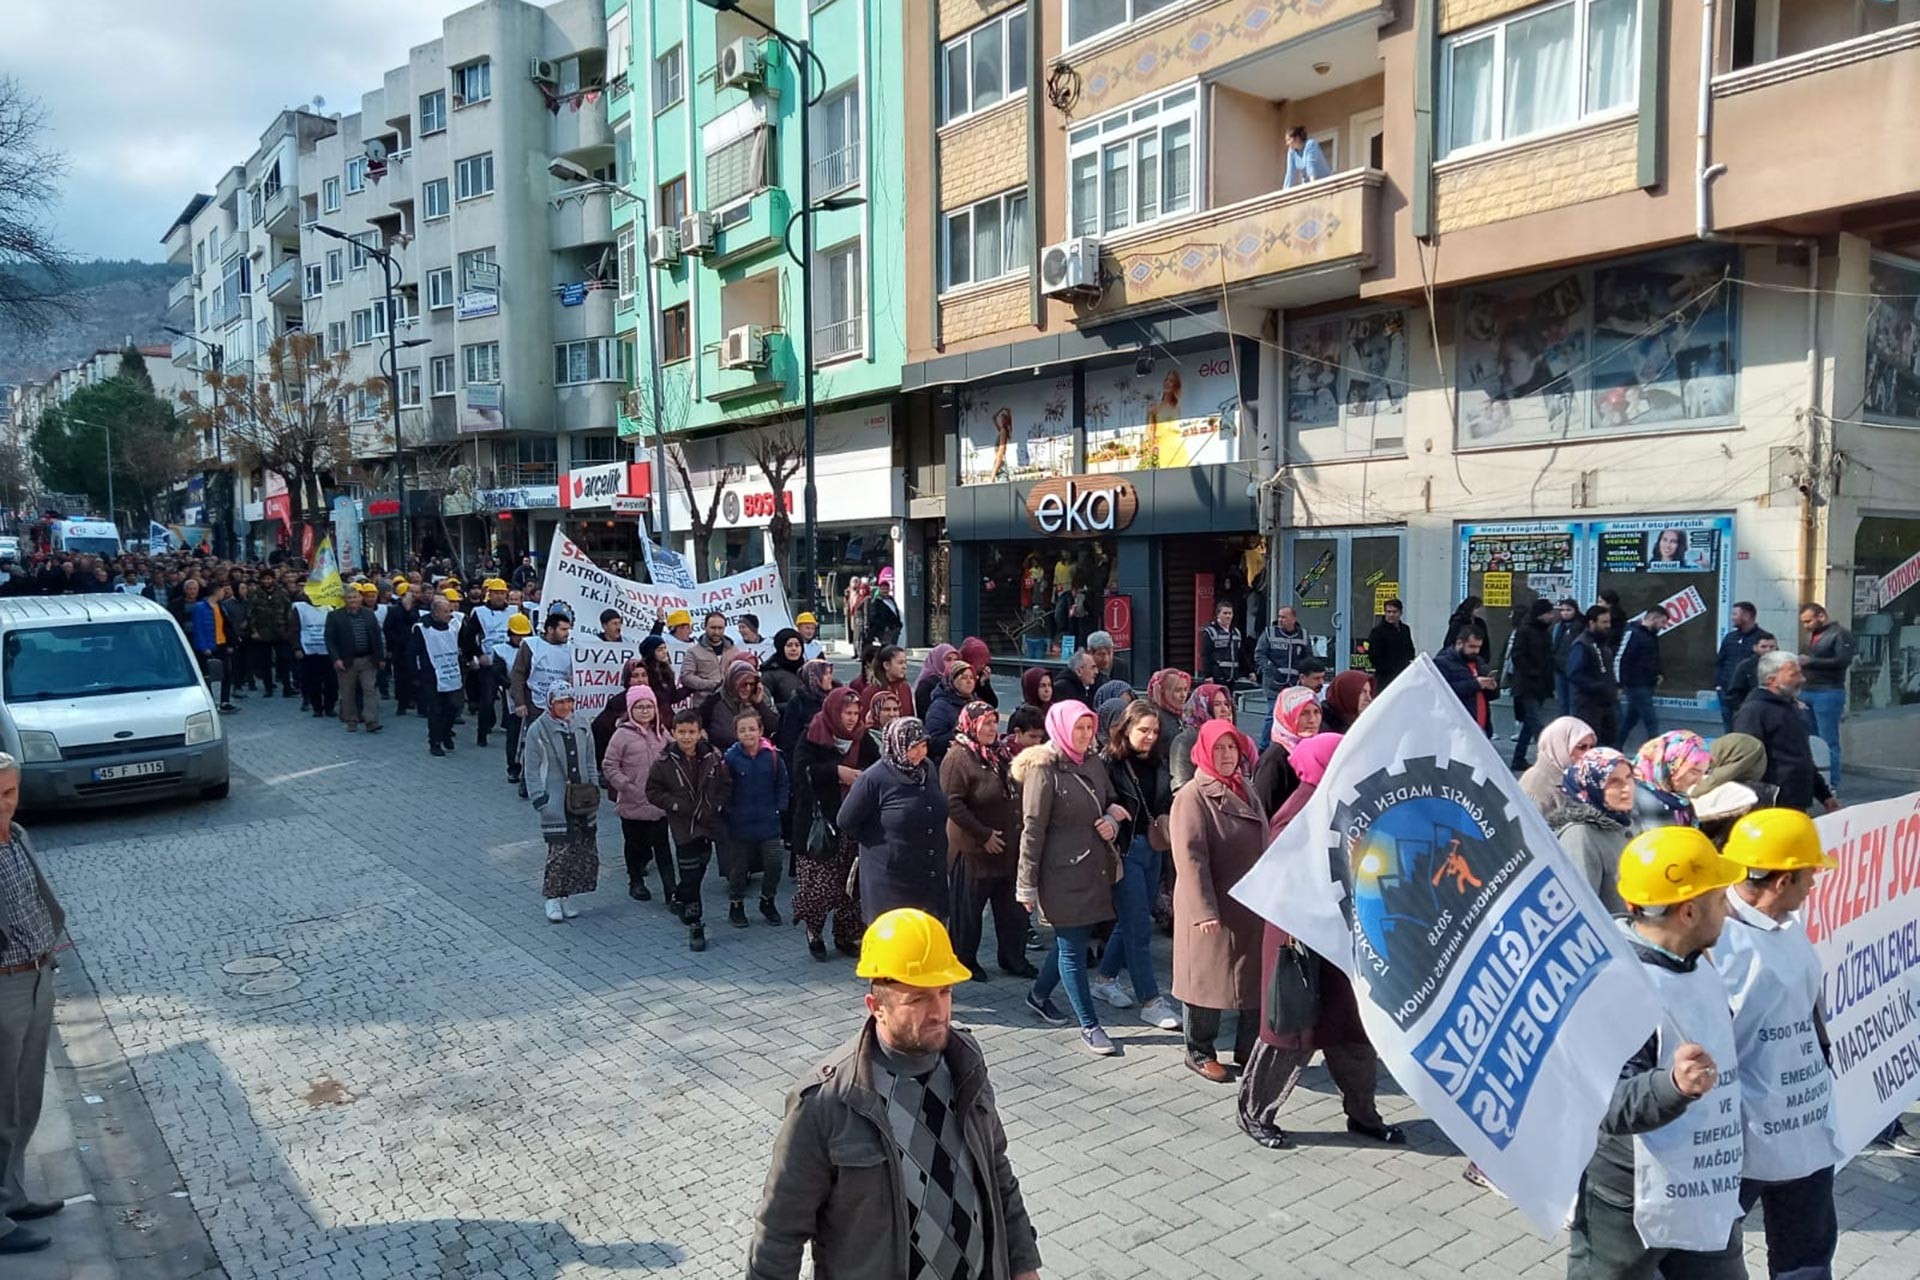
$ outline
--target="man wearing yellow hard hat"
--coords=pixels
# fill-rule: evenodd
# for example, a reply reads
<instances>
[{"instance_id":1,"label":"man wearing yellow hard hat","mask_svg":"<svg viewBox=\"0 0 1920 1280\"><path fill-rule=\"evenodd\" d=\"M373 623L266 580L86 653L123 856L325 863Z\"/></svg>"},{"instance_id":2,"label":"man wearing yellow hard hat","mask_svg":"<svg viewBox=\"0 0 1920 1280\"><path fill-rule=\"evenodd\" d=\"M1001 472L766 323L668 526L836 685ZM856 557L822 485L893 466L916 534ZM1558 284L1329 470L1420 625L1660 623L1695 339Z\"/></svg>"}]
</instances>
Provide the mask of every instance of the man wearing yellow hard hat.
<instances>
[{"instance_id":1,"label":"man wearing yellow hard hat","mask_svg":"<svg viewBox=\"0 0 1920 1280\"><path fill-rule=\"evenodd\" d=\"M508 618L505 640L492 648L493 670L497 673L497 682L500 722L506 735L505 750L508 783L516 783L520 781L519 763L521 738L525 723L512 709L509 703L510 693L509 673L513 670L519 650L532 635L533 625L526 613L516 611Z\"/></svg>"},{"instance_id":2,"label":"man wearing yellow hard hat","mask_svg":"<svg viewBox=\"0 0 1920 1280\"><path fill-rule=\"evenodd\" d=\"M1734 1023L1725 985L1705 951L1720 938L1729 908L1725 888L1744 879L1744 868L1722 857L1698 828L1668 825L1635 836L1619 857L1618 889L1629 910L1622 926L1659 998L1660 1024L1656 1034L1623 1065L1575 1204L1568 1260L1568 1280L1625 1280L1664 1274L1696 1280L1744 1280L1739 1230L1742 1153L1741 1093Z\"/></svg>"},{"instance_id":3,"label":"man wearing yellow hard hat","mask_svg":"<svg viewBox=\"0 0 1920 1280\"><path fill-rule=\"evenodd\" d=\"M509 619L517 614L508 604L509 586L502 578L495 577L484 580L484 600L471 611L460 626L459 647L466 678L469 704L476 713L476 745L484 748L495 723L496 709L506 682L508 668L496 661L496 649L506 643Z\"/></svg>"},{"instance_id":4,"label":"man wearing yellow hard hat","mask_svg":"<svg viewBox=\"0 0 1920 1280\"><path fill-rule=\"evenodd\" d=\"M824 647L818 639L819 626L817 617L811 612L802 612L794 618L794 625L802 640L803 652L803 659L815 659L824 656Z\"/></svg>"},{"instance_id":5,"label":"man wearing yellow hard hat","mask_svg":"<svg viewBox=\"0 0 1920 1280\"><path fill-rule=\"evenodd\" d=\"M958 961L942 923L919 909L901 908L882 913L865 931L856 974L870 983L865 1002L869 1019L849 1041L807 1075L790 1094L757 1218L747 1266L751 1280L797 1280L805 1248L812 1248L815 1274L842 1280L898 1280L909 1275L1037 1280L1041 1259L988 1083L984 1055L972 1035L951 1026L952 987L972 976Z\"/></svg>"},{"instance_id":6,"label":"man wearing yellow hard hat","mask_svg":"<svg viewBox=\"0 0 1920 1280\"><path fill-rule=\"evenodd\" d=\"M1770 1274L1777 1277L1830 1275L1839 1230L1833 1196L1834 1166L1840 1161L1833 1079L1821 1033L1822 965L1797 913L1812 890L1816 874L1839 865L1824 850L1814 822L1803 810L1765 807L1740 817L1727 837L1723 856L1744 869L1744 878L1726 891L1731 913L1713 957L1729 991L1738 1053L1745 1141L1740 1202L1743 1210L1762 1203Z\"/></svg>"}]
</instances>

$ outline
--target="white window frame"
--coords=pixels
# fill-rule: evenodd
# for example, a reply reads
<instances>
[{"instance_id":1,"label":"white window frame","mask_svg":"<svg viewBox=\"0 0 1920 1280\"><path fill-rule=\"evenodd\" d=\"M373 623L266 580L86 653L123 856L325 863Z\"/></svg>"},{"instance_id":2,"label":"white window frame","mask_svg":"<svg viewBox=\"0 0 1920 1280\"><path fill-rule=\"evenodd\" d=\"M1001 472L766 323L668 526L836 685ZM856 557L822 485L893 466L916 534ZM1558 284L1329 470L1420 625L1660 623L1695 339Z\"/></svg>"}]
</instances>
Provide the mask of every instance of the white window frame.
<instances>
[{"instance_id":1,"label":"white window frame","mask_svg":"<svg viewBox=\"0 0 1920 1280\"><path fill-rule=\"evenodd\" d=\"M374 310L370 307L354 310L351 314L351 343L355 346L371 345L374 337L373 323Z\"/></svg>"},{"instance_id":2,"label":"white window frame","mask_svg":"<svg viewBox=\"0 0 1920 1280\"><path fill-rule=\"evenodd\" d=\"M342 207L341 180L337 177L326 177L322 184L322 208L324 213L338 213Z\"/></svg>"},{"instance_id":3,"label":"white window frame","mask_svg":"<svg viewBox=\"0 0 1920 1280\"><path fill-rule=\"evenodd\" d=\"M817 154L806 159L813 167L813 190L817 198L862 186L864 174L864 115L859 81L854 80L826 93L812 110L815 114L812 124L812 139ZM843 124L843 135L839 149L829 150L830 131L837 116Z\"/></svg>"},{"instance_id":4,"label":"white window frame","mask_svg":"<svg viewBox=\"0 0 1920 1280\"><path fill-rule=\"evenodd\" d=\"M1184 0L1125 0L1126 14L1121 20L1076 40L1071 39L1072 23L1072 9L1085 0L1063 0L1065 7L1061 29L1063 41L1068 48L1090 44L1110 38L1113 34L1184 2Z\"/></svg>"},{"instance_id":5,"label":"white window frame","mask_svg":"<svg viewBox=\"0 0 1920 1280\"><path fill-rule=\"evenodd\" d=\"M376 244L379 234L376 230L353 234L348 250L349 259L348 264L350 271L365 270L370 258L365 249Z\"/></svg>"},{"instance_id":6,"label":"white window frame","mask_svg":"<svg viewBox=\"0 0 1920 1280\"><path fill-rule=\"evenodd\" d=\"M451 267L430 270L427 275L428 310L447 309L453 307L455 302L454 271Z\"/></svg>"},{"instance_id":7,"label":"white window frame","mask_svg":"<svg viewBox=\"0 0 1920 1280\"><path fill-rule=\"evenodd\" d=\"M448 98L449 90L442 88L420 95L418 100L419 118L419 136L424 137L444 131L447 127Z\"/></svg>"},{"instance_id":8,"label":"white window frame","mask_svg":"<svg viewBox=\"0 0 1920 1280\"><path fill-rule=\"evenodd\" d=\"M417 367L403 368L398 371L398 400L401 408L419 408L423 404L422 395L421 370Z\"/></svg>"},{"instance_id":9,"label":"white window frame","mask_svg":"<svg viewBox=\"0 0 1920 1280\"><path fill-rule=\"evenodd\" d=\"M435 397L452 396L457 393L455 356L451 355L438 355L430 357L429 363L430 395Z\"/></svg>"},{"instance_id":10,"label":"white window frame","mask_svg":"<svg viewBox=\"0 0 1920 1280\"><path fill-rule=\"evenodd\" d=\"M461 349L463 381L466 385L479 384L498 384L500 380L500 344L496 341L463 345Z\"/></svg>"},{"instance_id":11,"label":"white window frame","mask_svg":"<svg viewBox=\"0 0 1920 1280\"><path fill-rule=\"evenodd\" d=\"M327 324L325 338L327 351L332 354L338 354L347 349L348 326L346 321L332 321Z\"/></svg>"},{"instance_id":12,"label":"white window frame","mask_svg":"<svg viewBox=\"0 0 1920 1280\"><path fill-rule=\"evenodd\" d=\"M345 251L341 249L334 249L326 251L326 268L327 284L335 286L345 283Z\"/></svg>"},{"instance_id":13,"label":"white window frame","mask_svg":"<svg viewBox=\"0 0 1920 1280\"><path fill-rule=\"evenodd\" d=\"M585 385L591 383L621 380L615 339L609 338L593 338L554 344L555 386ZM577 349L584 350L587 363L587 377L573 378L572 358Z\"/></svg>"},{"instance_id":14,"label":"white window frame","mask_svg":"<svg viewBox=\"0 0 1920 1280\"><path fill-rule=\"evenodd\" d=\"M617 276L617 303L622 307L630 307L635 296L639 266L637 254L637 233L634 227L630 224L618 233L616 262Z\"/></svg>"},{"instance_id":15,"label":"white window frame","mask_svg":"<svg viewBox=\"0 0 1920 1280\"><path fill-rule=\"evenodd\" d=\"M815 365L858 357L864 352L866 337L866 272L864 244L856 238L817 251L813 276L815 283L814 313L816 317L816 331L811 349ZM849 291L846 301L846 315L837 320L832 319L836 260L849 258L851 266L847 273ZM820 332L849 324L853 326L851 341L829 353L819 339Z\"/></svg>"},{"instance_id":16,"label":"white window frame","mask_svg":"<svg viewBox=\"0 0 1920 1280\"><path fill-rule=\"evenodd\" d=\"M455 192L456 203L489 196L495 191L493 154L489 151L478 153L456 160L454 166ZM484 188L475 190L470 188L469 175L477 168L484 171Z\"/></svg>"},{"instance_id":17,"label":"white window frame","mask_svg":"<svg viewBox=\"0 0 1920 1280\"><path fill-rule=\"evenodd\" d=\"M1031 245L1026 245L1028 261L1014 262L1015 241L1007 235L1008 211L1015 201L1025 203L1027 211L1027 241L1032 239L1032 212L1028 189L1022 186L990 196L964 207L943 214L940 243L942 294L1014 277L1031 269ZM964 216L968 221L968 236L971 243L972 220L981 208L997 204L1001 228L1002 269L990 275L982 275L971 270L971 244L969 250L969 278L958 282L952 278L949 250L952 239L952 223Z\"/></svg>"},{"instance_id":18,"label":"white window frame","mask_svg":"<svg viewBox=\"0 0 1920 1280\"><path fill-rule=\"evenodd\" d=\"M993 108L1028 91L1025 79L1031 53L1030 42L1033 36L1027 17L1027 6L1023 4L1011 8L942 44L938 68L937 105L942 127ZM989 30L997 30L1001 45L1001 80L999 95L977 107L973 105L972 41ZM954 53L959 53L967 76L964 110L948 111L952 90L948 71ZM1023 33L1021 57L1008 57L1016 18Z\"/></svg>"},{"instance_id":19,"label":"white window frame","mask_svg":"<svg viewBox=\"0 0 1920 1280\"><path fill-rule=\"evenodd\" d=\"M304 285L304 297L311 299L320 297L324 291L324 275L322 267L318 264L308 264L303 267Z\"/></svg>"},{"instance_id":20,"label":"white window frame","mask_svg":"<svg viewBox=\"0 0 1920 1280\"><path fill-rule=\"evenodd\" d=\"M425 222L438 220L450 216L451 201L449 180L445 177L424 182L421 188L421 220Z\"/></svg>"},{"instance_id":21,"label":"white window frame","mask_svg":"<svg viewBox=\"0 0 1920 1280\"><path fill-rule=\"evenodd\" d=\"M677 43L653 59L653 111L657 114L679 104L685 97L685 43Z\"/></svg>"},{"instance_id":22,"label":"white window frame","mask_svg":"<svg viewBox=\"0 0 1920 1280\"><path fill-rule=\"evenodd\" d=\"M450 69L452 84L449 96L450 106L455 110L490 100L492 96L491 87L491 60L484 57ZM470 93L465 91L475 86L477 80L480 93Z\"/></svg>"},{"instance_id":23,"label":"white window frame","mask_svg":"<svg viewBox=\"0 0 1920 1280\"><path fill-rule=\"evenodd\" d=\"M1632 43L1636 60L1633 98L1625 104L1590 113L1587 109L1587 58L1593 0L1555 0L1520 10L1444 38L1441 44L1440 107L1438 159L1443 160L1487 154L1530 141L1607 121L1631 118L1639 113L1638 74L1639 23L1646 21L1645 9L1635 0L1635 35ZM1570 120L1512 137L1505 136L1506 96L1505 56L1507 28L1518 22L1527 21L1564 7L1575 10L1575 52L1571 64L1580 70L1581 80L1575 88L1576 111ZM1452 128L1454 57L1459 48L1493 40L1493 99L1490 112L1495 135L1484 141L1451 148Z\"/></svg>"},{"instance_id":24,"label":"white window frame","mask_svg":"<svg viewBox=\"0 0 1920 1280\"><path fill-rule=\"evenodd\" d=\"M1190 83L1074 126L1069 133L1066 176L1069 234L1118 235L1165 220L1189 216L1201 210L1206 142L1198 82ZM1188 128L1189 180L1184 208L1167 208L1166 134L1170 128L1185 123ZM1118 144L1128 144L1126 179L1131 189L1127 222L1107 226L1105 151ZM1096 218L1090 227L1083 227L1075 205L1078 185L1075 178L1076 160L1087 157L1094 158ZM1152 213L1143 218L1139 180L1143 143L1152 138L1159 178Z\"/></svg>"},{"instance_id":25,"label":"white window frame","mask_svg":"<svg viewBox=\"0 0 1920 1280\"><path fill-rule=\"evenodd\" d=\"M363 192L366 182L366 159L363 155L347 158L345 165L345 189L348 194Z\"/></svg>"},{"instance_id":26,"label":"white window frame","mask_svg":"<svg viewBox=\"0 0 1920 1280\"><path fill-rule=\"evenodd\" d=\"M623 7L607 19L606 81L610 85L614 85L630 76L632 48L632 24L630 7Z\"/></svg>"}]
</instances>

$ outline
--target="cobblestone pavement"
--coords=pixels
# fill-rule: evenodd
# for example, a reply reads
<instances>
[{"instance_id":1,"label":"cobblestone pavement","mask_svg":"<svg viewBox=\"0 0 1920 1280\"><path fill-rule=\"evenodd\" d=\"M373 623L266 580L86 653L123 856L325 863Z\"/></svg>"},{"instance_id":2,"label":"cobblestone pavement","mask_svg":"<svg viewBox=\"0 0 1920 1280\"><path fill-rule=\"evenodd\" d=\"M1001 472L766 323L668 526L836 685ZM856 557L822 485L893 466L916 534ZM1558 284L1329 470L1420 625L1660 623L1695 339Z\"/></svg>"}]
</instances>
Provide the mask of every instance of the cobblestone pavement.
<instances>
[{"instance_id":1,"label":"cobblestone pavement","mask_svg":"<svg viewBox=\"0 0 1920 1280\"><path fill-rule=\"evenodd\" d=\"M373 738L255 697L230 721L236 771L232 798L33 824L100 1001L229 1275L238 1278L516 1277L737 1276L787 1084L857 1025L860 990L846 961L810 963L796 927L728 929L709 881L710 950L694 956L661 904L627 899L612 809L603 812L601 889L565 927L543 920L538 888L542 851L531 812L504 782L499 749L476 750L468 725L454 758L428 757L422 720L405 716ZM958 1016L983 1039L1050 1276L1549 1276L1563 1273L1560 1242L1538 1239L1503 1201L1467 1185L1453 1147L1387 1083L1382 1107L1411 1131L1412 1147L1397 1152L1350 1141L1324 1072L1311 1072L1288 1117L1300 1148L1269 1154L1232 1128L1233 1094L1183 1070L1176 1037L1114 1014L1125 1057L1092 1060L1069 1032L1038 1028L1020 1007L1021 982L999 977L961 992ZM1840 1275L1911 1280L1920 1250L1920 1161L1874 1154L1842 1175ZM260 956L267 973L229 972L232 962Z\"/></svg>"}]
</instances>

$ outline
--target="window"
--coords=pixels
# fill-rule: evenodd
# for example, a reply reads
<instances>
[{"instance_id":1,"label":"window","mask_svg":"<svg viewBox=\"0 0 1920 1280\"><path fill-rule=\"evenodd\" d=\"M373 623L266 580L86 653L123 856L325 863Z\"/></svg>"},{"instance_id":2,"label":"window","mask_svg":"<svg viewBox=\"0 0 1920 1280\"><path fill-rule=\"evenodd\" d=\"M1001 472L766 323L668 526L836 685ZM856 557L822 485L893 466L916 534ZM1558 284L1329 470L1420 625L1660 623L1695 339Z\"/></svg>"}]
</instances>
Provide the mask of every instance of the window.
<instances>
[{"instance_id":1,"label":"window","mask_svg":"<svg viewBox=\"0 0 1920 1280\"><path fill-rule=\"evenodd\" d=\"M691 358L690 313L688 304L680 304L664 309L661 314L661 358L663 364L670 364Z\"/></svg>"},{"instance_id":2,"label":"window","mask_svg":"<svg viewBox=\"0 0 1920 1280\"><path fill-rule=\"evenodd\" d=\"M205 271L206 259L206 243L204 239L195 243L195 274Z\"/></svg>"},{"instance_id":3,"label":"window","mask_svg":"<svg viewBox=\"0 0 1920 1280\"><path fill-rule=\"evenodd\" d=\"M491 95L490 61L484 59L452 70L453 106L460 107L487 100Z\"/></svg>"},{"instance_id":4,"label":"window","mask_svg":"<svg viewBox=\"0 0 1920 1280\"><path fill-rule=\"evenodd\" d=\"M1198 91L1191 87L1150 100L1074 129L1069 136L1069 227L1075 235L1109 234L1163 217L1192 211L1195 206L1197 153Z\"/></svg>"},{"instance_id":5,"label":"window","mask_svg":"<svg viewBox=\"0 0 1920 1280\"><path fill-rule=\"evenodd\" d=\"M432 396L450 396L455 394L455 363L453 355L431 357L429 364L430 387Z\"/></svg>"},{"instance_id":6,"label":"window","mask_svg":"<svg viewBox=\"0 0 1920 1280\"><path fill-rule=\"evenodd\" d=\"M630 224L617 236L617 298L621 306L631 306L637 282L636 232Z\"/></svg>"},{"instance_id":7,"label":"window","mask_svg":"<svg viewBox=\"0 0 1920 1280\"><path fill-rule=\"evenodd\" d=\"M366 249L378 244L379 233L374 231L353 234L352 242L347 251L349 269L356 271L364 269L369 259Z\"/></svg>"},{"instance_id":8,"label":"window","mask_svg":"<svg viewBox=\"0 0 1920 1280\"><path fill-rule=\"evenodd\" d=\"M1638 0L1560 0L1450 38L1443 44L1443 155L1570 127L1586 119L1634 107L1637 99Z\"/></svg>"},{"instance_id":9,"label":"window","mask_svg":"<svg viewBox=\"0 0 1920 1280\"><path fill-rule=\"evenodd\" d=\"M859 184L862 178L860 101L857 85L850 85L827 96L813 109L812 134L812 183L816 197L831 194Z\"/></svg>"},{"instance_id":10,"label":"window","mask_svg":"<svg viewBox=\"0 0 1920 1280\"><path fill-rule=\"evenodd\" d=\"M461 253L458 260L460 288L469 290L477 288L492 288L496 286L484 282L476 283L476 274L473 269L478 266L497 265L497 258L494 248L490 246ZM497 280L497 271L491 278Z\"/></svg>"},{"instance_id":11,"label":"window","mask_svg":"<svg viewBox=\"0 0 1920 1280\"><path fill-rule=\"evenodd\" d=\"M324 212L331 213L338 212L342 206L341 186L340 179L336 177L323 178L322 204Z\"/></svg>"},{"instance_id":12,"label":"window","mask_svg":"<svg viewBox=\"0 0 1920 1280\"><path fill-rule=\"evenodd\" d=\"M1025 89L1028 59L1026 8L1022 6L998 16L944 45L942 61L941 113L942 123L985 109Z\"/></svg>"},{"instance_id":13,"label":"window","mask_svg":"<svg viewBox=\"0 0 1920 1280\"><path fill-rule=\"evenodd\" d=\"M456 160L455 169L456 197L460 200L466 200L489 194L494 190L494 177L493 158L490 152Z\"/></svg>"},{"instance_id":14,"label":"window","mask_svg":"<svg viewBox=\"0 0 1920 1280\"><path fill-rule=\"evenodd\" d=\"M863 344L863 320L864 300L860 243L855 241L818 253L818 260L813 275L816 290L815 307L814 360L816 364L859 353Z\"/></svg>"},{"instance_id":15,"label":"window","mask_svg":"<svg viewBox=\"0 0 1920 1280\"><path fill-rule=\"evenodd\" d=\"M772 184L773 129L761 127L708 153L706 157L706 186L708 207L716 211L748 197Z\"/></svg>"},{"instance_id":16,"label":"window","mask_svg":"<svg viewBox=\"0 0 1920 1280\"><path fill-rule=\"evenodd\" d=\"M326 349L329 354L337 354L347 349L347 323L335 321L327 325L325 336Z\"/></svg>"},{"instance_id":17,"label":"window","mask_svg":"<svg viewBox=\"0 0 1920 1280\"><path fill-rule=\"evenodd\" d=\"M609 85L616 84L628 77L632 52L631 39L631 9L623 8L620 12L609 18L607 24L607 59L606 78Z\"/></svg>"},{"instance_id":18,"label":"window","mask_svg":"<svg viewBox=\"0 0 1920 1280\"><path fill-rule=\"evenodd\" d=\"M419 134L424 136L445 130L447 126L447 108L446 93L443 89L419 96Z\"/></svg>"},{"instance_id":19,"label":"window","mask_svg":"<svg viewBox=\"0 0 1920 1280\"><path fill-rule=\"evenodd\" d=\"M343 283L345 277L344 264L344 250L327 250L326 257L326 271L327 283L331 285L338 285Z\"/></svg>"},{"instance_id":20,"label":"window","mask_svg":"<svg viewBox=\"0 0 1920 1280\"><path fill-rule=\"evenodd\" d=\"M494 342L465 345L462 349L464 368L464 381L469 384L478 383L496 383L500 381L500 367L499 344Z\"/></svg>"},{"instance_id":21,"label":"window","mask_svg":"<svg viewBox=\"0 0 1920 1280\"><path fill-rule=\"evenodd\" d=\"M374 337L386 337L389 330L388 316L385 297L373 300L372 311L372 333ZM404 317L404 303L396 307L396 311Z\"/></svg>"},{"instance_id":22,"label":"window","mask_svg":"<svg viewBox=\"0 0 1920 1280\"><path fill-rule=\"evenodd\" d=\"M654 108L656 112L664 110L680 102L684 95L684 45L675 45L654 59Z\"/></svg>"},{"instance_id":23,"label":"window","mask_svg":"<svg viewBox=\"0 0 1920 1280\"><path fill-rule=\"evenodd\" d=\"M1108 31L1142 19L1173 4L1179 0L1067 0L1067 44L1072 45L1091 39Z\"/></svg>"},{"instance_id":24,"label":"window","mask_svg":"<svg viewBox=\"0 0 1920 1280\"><path fill-rule=\"evenodd\" d=\"M427 276L428 302L429 309L444 309L454 305L454 276L453 269L449 267L429 271Z\"/></svg>"},{"instance_id":25,"label":"window","mask_svg":"<svg viewBox=\"0 0 1920 1280\"><path fill-rule=\"evenodd\" d=\"M614 131L614 161L612 180L623 188L630 182L633 169L632 131L624 124Z\"/></svg>"},{"instance_id":26,"label":"window","mask_svg":"<svg viewBox=\"0 0 1920 1280\"><path fill-rule=\"evenodd\" d=\"M965 209L946 215L943 242L944 259L943 290L989 280L1029 267L1031 250L1027 192L1023 189L987 199Z\"/></svg>"},{"instance_id":27,"label":"window","mask_svg":"<svg viewBox=\"0 0 1920 1280\"><path fill-rule=\"evenodd\" d=\"M426 182L422 188L422 220L433 220L449 216L449 184L447 179L442 178Z\"/></svg>"},{"instance_id":28,"label":"window","mask_svg":"<svg viewBox=\"0 0 1920 1280\"><path fill-rule=\"evenodd\" d=\"M345 184L347 193L358 193L364 189L366 173L366 160L364 156L356 156L347 160L345 168Z\"/></svg>"},{"instance_id":29,"label":"window","mask_svg":"<svg viewBox=\"0 0 1920 1280\"><path fill-rule=\"evenodd\" d=\"M579 465L608 463L622 460L618 436L576 436L569 439L569 453L572 464Z\"/></svg>"},{"instance_id":30,"label":"window","mask_svg":"<svg viewBox=\"0 0 1920 1280\"><path fill-rule=\"evenodd\" d=\"M618 377L614 340L609 337L556 344L554 348L554 381L556 386L610 380Z\"/></svg>"},{"instance_id":31,"label":"window","mask_svg":"<svg viewBox=\"0 0 1920 1280\"><path fill-rule=\"evenodd\" d=\"M374 336L374 311L369 308L356 310L351 313L352 341L355 346L371 344Z\"/></svg>"},{"instance_id":32,"label":"window","mask_svg":"<svg viewBox=\"0 0 1920 1280\"><path fill-rule=\"evenodd\" d=\"M663 227L677 227L688 211L686 178L683 174L660 186L658 192L658 226Z\"/></svg>"},{"instance_id":33,"label":"window","mask_svg":"<svg viewBox=\"0 0 1920 1280\"><path fill-rule=\"evenodd\" d=\"M379 417L379 404L378 397L364 387L354 389L353 398L353 415L356 420L365 421Z\"/></svg>"},{"instance_id":34,"label":"window","mask_svg":"<svg viewBox=\"0 0 1920 1280\"><path fill-rule=\"evenodd\" d=\"M323 289L323 273L320 265L316 264L303 267L304 279L303 297L312 298L321 296Z\"/></svg>"},{"instance_id":35,"label":"window","mask_svg":"<svg viewBox=\"0 0 1920 1280\"><path fill-rule=\"evenodd\" d=\"M399 370L398 383L399 402L402 408L418 408L422 405L421 382L421 373L417 367Z\"/></svg>"}]
</instances>

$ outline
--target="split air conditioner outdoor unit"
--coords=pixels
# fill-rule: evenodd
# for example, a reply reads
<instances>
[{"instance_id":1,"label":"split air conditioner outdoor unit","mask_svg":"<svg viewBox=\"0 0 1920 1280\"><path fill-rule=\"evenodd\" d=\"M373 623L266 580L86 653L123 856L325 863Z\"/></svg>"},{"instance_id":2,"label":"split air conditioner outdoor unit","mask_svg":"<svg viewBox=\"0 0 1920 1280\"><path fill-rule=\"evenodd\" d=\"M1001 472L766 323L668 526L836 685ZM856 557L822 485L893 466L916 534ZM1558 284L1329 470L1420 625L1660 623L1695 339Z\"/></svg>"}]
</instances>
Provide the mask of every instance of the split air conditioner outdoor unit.
<instances>
[{"instance_id":1,"label":"split air conditioner outdoor unit","mask_svg":"<svg viewBox=\"0 0 1920 1280\"><path fill-rule=\"evenodd\" d=\"M680 252L692 256L706 256L714 250L717 231L716 220L710 212L698 211L681 218L678 234Z\"/></svg>"},{"instance_id":2,"label":"split air conditioner outdoor unit","mask_svg":"<svg viewBox=\"0 0 1920 1280\"><path fill-rule=\"evenodd\" d=\"M750 89L764 84L764 70L759 43L750 37L742 37L727 45L720 53L717 70L719 88L739 87Z\"/></svg>"},{"instance_id":3,"label":"split air conditioner outdoor unit","mask_svg":"<svg viewBox=\"0 0 1920 1280\"><path fill-rule=\"evenodd\" d=\"M719 366L724 369L762 369L768 365L766 335L760 326L748 325L734 328L726 332Z\"/></svg>"},{"instance_id":4,"label":"split air conditioner outdoor unit","mask_svg":"<svg viewBox=\"0 0 1920 1280\"><path fill-rule=\"evenodd\" d=\"M538 58L531 58L529 64L528 76L531 80L549 85L558 83L558 69L555 62Z\"/></svg>"},{"instance_id":5,"label":"split air conditioner outdoor unit","mask_svg":"<svg viewBox=\"0 0 1920 1280\"><path fill-rule=\"evenodd\" d=\"M1100 294L1102 287L1100 276L1100 244L1096 237L1078 236L1046 248L1043 252L1040 271L1042 292L1049 296L1080 297Z\"/></svg>"},{"instance_id":6,"label":"split air conditioner outdoor unit","mask_svg":"<svg viewBox=\"0 0 1920 1280\"><path fill-rule=\"evenodd\" d=\"M663 227L654 228L649 234L647 244L648 263L655 266L669 266L681 257L679 227Z\"/></svg>"}]
</instances>

